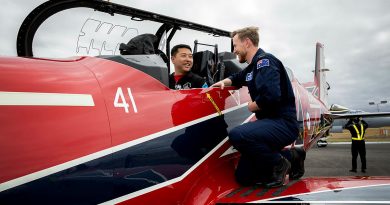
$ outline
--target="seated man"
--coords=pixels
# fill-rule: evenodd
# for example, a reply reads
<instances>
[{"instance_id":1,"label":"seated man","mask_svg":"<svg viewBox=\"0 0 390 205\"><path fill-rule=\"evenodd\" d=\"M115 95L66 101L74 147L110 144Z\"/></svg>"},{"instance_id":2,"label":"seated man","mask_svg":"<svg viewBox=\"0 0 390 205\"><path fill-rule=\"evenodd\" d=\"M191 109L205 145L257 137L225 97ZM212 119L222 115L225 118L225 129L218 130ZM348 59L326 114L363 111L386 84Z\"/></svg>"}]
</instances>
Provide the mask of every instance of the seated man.
<instances>
[{"instance_id":1,"label":"seated man","mask_svg":"<svg viewBox=\"0 0 390 205\"><path fill-rule=\"evenodd\" d=\"M191 72L191 70L193 63L193 59L191 47L187 45L183 44L178 44L171 49L171 59L174 66L175 72L169 76L169 88L178 90L182 89L201 88L207 88L208 86L206 82L203 78L196 74Z\"/></svg>"}]
</instances>

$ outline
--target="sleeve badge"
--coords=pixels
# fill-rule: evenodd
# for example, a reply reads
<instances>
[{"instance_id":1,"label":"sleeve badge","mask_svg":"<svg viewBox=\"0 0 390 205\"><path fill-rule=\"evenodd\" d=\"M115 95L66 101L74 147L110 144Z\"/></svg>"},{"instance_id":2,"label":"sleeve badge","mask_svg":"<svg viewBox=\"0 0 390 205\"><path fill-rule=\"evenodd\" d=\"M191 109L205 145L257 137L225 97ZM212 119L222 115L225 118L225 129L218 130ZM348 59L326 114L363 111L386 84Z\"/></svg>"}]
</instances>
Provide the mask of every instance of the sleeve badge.
<instances>
[{"instance_id":1,"label":"sleeve badge","mask_svg":"<svg viewBox=\"0 0 390 205\"><path fill-rule=\"evenodd\" d=\"M257 69L264 67L269 66L269 59L260 59L257 63Z\"/></svg>"}]
</instances>

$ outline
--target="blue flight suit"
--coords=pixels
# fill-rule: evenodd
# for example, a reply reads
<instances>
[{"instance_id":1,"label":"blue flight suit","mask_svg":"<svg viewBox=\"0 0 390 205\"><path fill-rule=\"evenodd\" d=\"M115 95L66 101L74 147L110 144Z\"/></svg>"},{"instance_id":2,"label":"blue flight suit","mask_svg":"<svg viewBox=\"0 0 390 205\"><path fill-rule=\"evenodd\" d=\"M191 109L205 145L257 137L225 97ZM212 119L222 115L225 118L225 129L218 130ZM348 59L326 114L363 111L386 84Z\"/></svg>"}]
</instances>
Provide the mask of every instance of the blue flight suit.
<instances>
[{"instance_id":1,"label":"blue flight suit","mask_svg":"<svg viewBox=\"0 0 390 205\"><path fill-rule=\"evenodd\" d=\"M232 85L238 87L247 86L252 100L256 102L260 109L255 113L257 120L253 122L249 122L232 129L229 134L229 139L232 144L241 154L241 158L236 171L236 177L238 182L242 184L251 184L272 173L272 169L281 159L281 150L286 146L294 142L297 138L299 134L299 129L296 114L295 99L291 83L282 62L271 54L264 52L260 47L249 65L244 70L229 77L232 81Z\"/></svg>"}]
</instances>

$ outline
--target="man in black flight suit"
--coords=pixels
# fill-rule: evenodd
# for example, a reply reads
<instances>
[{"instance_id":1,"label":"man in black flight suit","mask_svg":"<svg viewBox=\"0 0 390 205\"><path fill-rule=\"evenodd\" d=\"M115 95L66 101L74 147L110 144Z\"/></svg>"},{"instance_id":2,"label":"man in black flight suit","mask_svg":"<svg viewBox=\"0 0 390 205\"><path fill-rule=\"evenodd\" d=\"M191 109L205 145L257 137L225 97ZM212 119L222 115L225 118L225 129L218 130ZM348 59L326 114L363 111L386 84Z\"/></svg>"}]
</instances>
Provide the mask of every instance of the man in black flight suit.
<instances>
[{"instance_id":1,"label":"man in black flight suit","mask_svg":"<svg viewBox=\"0 0 390 205\"><path fill-rule=\"evenodd\" d=\"M364 137L366 129L368 128L368 124L363 120L362 121L360 117L358 118L352 119L351 118L345 126L345 128L349 130L351 134L352 143L351 147L352 157L352 168L349 172L356 172L357 168L357 156L360 155L361 162L362 164L361 170L364 174L365 173L366 167L366 156L365 141Z\"/></svg>"},{"instance_id":2,"label":"man in black flight suit","mask_svg":"<svg viewBox=\"0 0 390 205\"><path fill-rule=\"evenodd\" d=\"M183 44L178 44L171 49L171 59L176 71L169 76L169 88L178 90L182 89L201 88L207 88L208 86L206 82L203 78L196 74L191 72L191 70L193 63L193 57L191 47L187 45Z\"/></svg>"}]
</instances>

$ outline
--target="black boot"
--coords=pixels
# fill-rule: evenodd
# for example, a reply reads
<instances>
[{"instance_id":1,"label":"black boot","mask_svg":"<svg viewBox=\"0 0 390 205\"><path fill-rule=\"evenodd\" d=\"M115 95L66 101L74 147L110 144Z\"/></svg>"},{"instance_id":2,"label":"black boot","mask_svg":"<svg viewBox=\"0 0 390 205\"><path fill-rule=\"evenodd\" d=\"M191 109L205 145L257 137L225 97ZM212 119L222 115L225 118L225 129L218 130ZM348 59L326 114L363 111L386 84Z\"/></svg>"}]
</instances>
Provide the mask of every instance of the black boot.
<instances>
[{"instance_id":1,"label":"black boot","mask_svg":"<svg viewBox=\"0 0 390 205\"><path fill-rule=\"evenodd\" d=\"M289 173L291 166L288 160L283 157L282 157L279 162L273 169L272 177L272 181L266 184L265 186L269 188L278 187L283 185L284 184L286 175Z\"/></svg>"},{"instance_id":2,"label":"black boot","mask_svg":"<svg viewBox=\"0 0 390 205\"><path fill-rule=\"evenodd\" d=\"M292 158L291 161L291 170L289 174L289 178L293 180L301 178L304 175L305 171L304 165L304 161L306 157L306 153L304 149L301 147L297 147L290 150Z\"/></svg>"}]
</instances>

